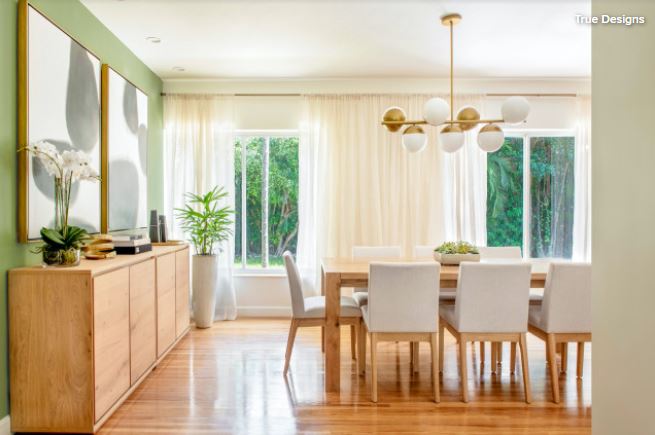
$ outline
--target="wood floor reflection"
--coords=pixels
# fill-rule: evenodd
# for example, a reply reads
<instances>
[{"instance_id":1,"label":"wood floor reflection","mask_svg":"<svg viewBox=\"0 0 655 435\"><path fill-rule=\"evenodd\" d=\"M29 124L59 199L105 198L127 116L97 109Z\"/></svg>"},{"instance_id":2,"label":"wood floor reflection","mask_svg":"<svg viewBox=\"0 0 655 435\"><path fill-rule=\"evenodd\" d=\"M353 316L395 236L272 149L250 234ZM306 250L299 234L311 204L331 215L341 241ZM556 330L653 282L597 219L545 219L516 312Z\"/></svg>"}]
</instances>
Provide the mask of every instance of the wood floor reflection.
<instances>
[{"instance_id":1,"label":"wood floor reflection","mask_svg":"<svg viewBox=\"0 0 655 435\"><path fill-rule=\"evenodd\" d=\"M583 381L575 380L575 346L569 350L569 374L560 378L563 403L556 405L550 402L550 393L543 342L529 335L528 342L533 401L529 406L524 403L520 368L515 375L509 375L508 356L509 346L505 346L504 365L499 375L491 375L487 362L481 374L477 346L469 348L469 384L470 404L461 403L454 339L446 333L445 358L440 404L431 403L429 348L423 345L420 354L420 372L414 375L410 373L408 344L381 343L379 357L379 403L370 403L368 379L355 375L355 362L350 360L349 328L342 328L342 392L336 395L323 393L323 367L319 328L303 328L299 330L287 381L282 375L289 319L244 319L231 322L218 323L209 330L192 330L120 408L101 430L100 434L209 434L378 433L591 433L591 346L587 344Z\"/></svg>"}]
</instances>

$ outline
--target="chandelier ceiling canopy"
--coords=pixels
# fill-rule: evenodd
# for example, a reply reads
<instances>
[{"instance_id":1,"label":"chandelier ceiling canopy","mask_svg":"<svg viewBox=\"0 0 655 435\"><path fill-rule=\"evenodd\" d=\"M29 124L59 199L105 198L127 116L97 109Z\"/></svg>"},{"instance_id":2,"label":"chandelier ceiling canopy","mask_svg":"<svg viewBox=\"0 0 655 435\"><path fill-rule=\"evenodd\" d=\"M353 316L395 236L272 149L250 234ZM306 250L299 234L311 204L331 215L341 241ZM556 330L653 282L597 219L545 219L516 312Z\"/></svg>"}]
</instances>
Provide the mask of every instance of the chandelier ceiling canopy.
<instances>
[{"instance_id":1,"label":"chandelier ceiling canopy","mask_svg":"<svg viewBox=\"0 0 655 435\"><path fill-rule=\"evenodd\" d=\"M480 114L478 110L472 107L464 107L454 116L453 100L454 102L453 75L454 56L453 43L453 27L461 21L462 17L456 13L441 16L441 23L449 28L450 32L450 104L441 98L432 98L425 103L422 120L408 120L403 109L396 107L390 107L384 112L382 124L391 132L397 132L403 129L402 145L410 152L418 152L425 148L427 141L427 137L421 125L439 126L444 125L440 132L440 140L443 150L450 153L458 150L464 145L464 133L474 128L480 124L486 124L478 131L478 143L481 149L487 152L495 152L504 144L504 131L497 125L501 123L516 124L525 121L530 110L529 102L522 96L513 96L504 101L501 107L501 119L480 119Z\"/></svg>"}]
</instances>

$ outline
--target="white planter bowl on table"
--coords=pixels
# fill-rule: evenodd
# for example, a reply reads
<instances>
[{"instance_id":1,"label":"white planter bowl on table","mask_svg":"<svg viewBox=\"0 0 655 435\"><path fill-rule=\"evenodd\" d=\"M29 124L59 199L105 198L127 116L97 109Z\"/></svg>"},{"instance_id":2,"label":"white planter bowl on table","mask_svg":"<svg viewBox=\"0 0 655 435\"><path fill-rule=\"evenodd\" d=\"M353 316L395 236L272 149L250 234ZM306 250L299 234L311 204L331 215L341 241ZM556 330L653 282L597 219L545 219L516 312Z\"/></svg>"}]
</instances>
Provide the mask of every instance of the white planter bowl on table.
<instances>
[{"instance_id":1,"label":"white planter bowl on table","mask_svg":"<svg viewBox=\"0 0 655 435\"><path fill-rule=\"evenodd\" d=\"M443 265L458 265L462 262L466 261L473 262L480 262L480 254L444 254L434 251L434 259L438 262Z\"/></svg>"}]
</instances>

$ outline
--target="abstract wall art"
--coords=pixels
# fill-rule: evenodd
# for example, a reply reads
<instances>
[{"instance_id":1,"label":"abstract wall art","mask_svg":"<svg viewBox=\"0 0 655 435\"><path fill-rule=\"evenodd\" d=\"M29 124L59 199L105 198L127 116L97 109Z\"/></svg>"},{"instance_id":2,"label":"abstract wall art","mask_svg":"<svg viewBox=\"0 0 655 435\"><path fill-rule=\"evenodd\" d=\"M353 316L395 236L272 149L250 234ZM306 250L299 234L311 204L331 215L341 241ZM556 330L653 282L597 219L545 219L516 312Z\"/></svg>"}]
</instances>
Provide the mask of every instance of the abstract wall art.
<instances>
[{"instance_id":1,"label":"abstract wall art","mask_svg":"<svg viewBox=\"0 0 655 435\"><path fill-rule=\"evenodd\" d=\"M99 171L101 164L100 137L101 132L100 93L101 62L93 54L31 6L24 2L20 10L19 30L19 148L41 141L51 142L60 152L67 150L81 150L89 155L91 165ZM22 151L19 155L19 240L24 242L41 238L39 232L41 227L54 227L54 182L37 158ZM100 231L101 217L101 183L76 183L71 193L70 224L82 227L91 233Z\"/></svg>"},{"instance_id":2,"label":"abstract wall art","mask_svg":"<svg viewBox=\"0 0 655 435\"><path fill-rule=\"evenodd\" d=\"M104 148L106 176L107 230L112 231L147 227L147 203L148 96L133 84L107 65L102 65L103 85L103 111L105 115Z\"/></svg>"}]
</instances>

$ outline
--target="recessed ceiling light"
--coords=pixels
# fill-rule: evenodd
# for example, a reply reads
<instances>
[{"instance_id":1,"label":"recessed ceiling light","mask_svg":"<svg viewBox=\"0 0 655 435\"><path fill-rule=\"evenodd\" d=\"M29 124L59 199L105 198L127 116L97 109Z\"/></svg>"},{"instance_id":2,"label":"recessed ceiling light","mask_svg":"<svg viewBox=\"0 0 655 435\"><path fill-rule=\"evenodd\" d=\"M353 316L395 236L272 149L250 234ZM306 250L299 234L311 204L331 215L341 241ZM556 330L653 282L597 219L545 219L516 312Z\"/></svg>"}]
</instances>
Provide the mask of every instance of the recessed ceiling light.
<instances>
[{"instance_id":1,"label":"recessed ceiling light","mask_svg":"<svg viewBox=\"0 0 655 435\"><path fill-rule=\"evenodd\" d=\"M147 41L154 44L157 44L161 42L161 39L157 37L151 36L145 38L146 40Z\"/></svg>"},{"instance_id":2,"label":"recessed ceiling light","mask_svg":"<svg viewBox=\"0 0 655 435\"><path fill-rule=\"evenodd\" d=\"M180 72L184 72L185 70L185 68L184 67L176 66L172 68L175 71Z\"/></svg>"}]
</instances>

